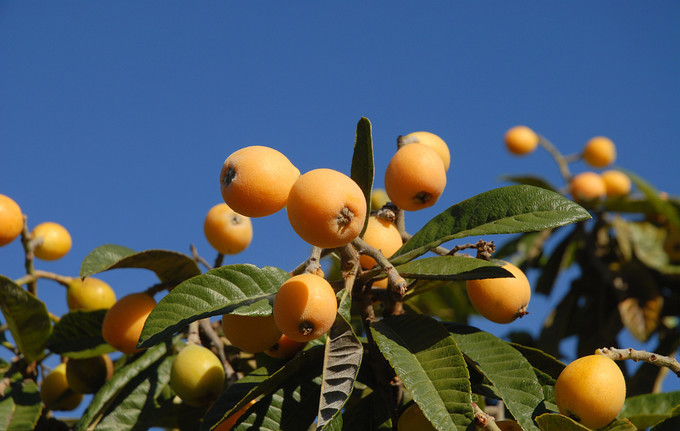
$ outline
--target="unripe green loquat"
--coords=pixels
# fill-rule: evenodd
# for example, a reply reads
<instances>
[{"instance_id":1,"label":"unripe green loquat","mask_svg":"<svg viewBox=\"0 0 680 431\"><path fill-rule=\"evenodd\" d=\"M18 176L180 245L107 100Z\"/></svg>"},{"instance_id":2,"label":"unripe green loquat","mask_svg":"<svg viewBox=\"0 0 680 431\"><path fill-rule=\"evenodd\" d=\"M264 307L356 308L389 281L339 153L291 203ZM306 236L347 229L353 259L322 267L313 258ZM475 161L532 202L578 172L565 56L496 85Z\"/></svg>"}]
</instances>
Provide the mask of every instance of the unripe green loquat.
<instances>
[{"instance_id":1,"label":"unripe green loquat","mask_svg":"<svg viewBox=\"0 0 680 431\"><path fill-rule=\"evenodd\" d=\"M116 301L116 297L115 293L109 284L99 279L92 277L87 277L84 279L74 278L68 282L67 293L67 304L70 311L91 311L111 308Z\"/></svg>"},{"instance_id":2,"label":"unripe green loquat","mask_svg":"<svg viewBox=\"0 0 680 431\"><path fill-rule=\"evenodd\" d=\"M174 360L171 368L170 385L174 392L188 405L197 406L208 404L216 400L224 388L225 372L222 364L218 357L210 350L202 346L194 344L189 344L180 351Z\"/></svg>"}]
</instances>

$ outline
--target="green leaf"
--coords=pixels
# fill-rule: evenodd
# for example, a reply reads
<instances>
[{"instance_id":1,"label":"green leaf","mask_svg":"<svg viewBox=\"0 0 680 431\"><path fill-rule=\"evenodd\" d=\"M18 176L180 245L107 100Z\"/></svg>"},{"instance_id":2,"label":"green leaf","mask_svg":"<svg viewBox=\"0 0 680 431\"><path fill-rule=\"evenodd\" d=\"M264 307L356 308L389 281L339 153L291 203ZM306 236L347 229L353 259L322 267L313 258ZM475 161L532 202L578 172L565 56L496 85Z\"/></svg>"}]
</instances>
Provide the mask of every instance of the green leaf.
<instances>
[{"instance_id":1,"label":"green leaf","mask_svg":"<svg viewBox=\"0 0 680 431\"><path fill-rule=\"evenodd\" d=\"M632 172L624 169L619 169L627 175L637 187L645 196L657 213L662 214L677 228L680 228L680 215L677 209L670 201L662 199L661 198L657 189L645 180Z\"/></svg>"},{"instance_id":2,"label":"green leaf","mask_svg":"<svg viewBox=\"0 0 680 431\"><path fill-rule=\"evenodd\" d=\"M463 353L471 362L494 386L500 394L508 409L525 430L538 430L533 422L533 416L544 409L544 397L542 388L528 360L518 351L499 338L489 333L471 327L455 324L446 324L447 328Z\"/></svg>"},{"instance_id":3,"label":"green leaf","mask_svg":"<svg viewBox=\"0 0 680 431\"><path fill-rule=\"evenodd\" d=\"M35 429L35 426L42 412L42 403L38 387L34 381L23 378L19 372L12 376L3 376L10 380L8 385L4 390L4 394L0 395L0 429L8 431L22 431Z\"/></svg>"},{"instance_id":4,"label":"green leaf","mask_svg":"<svg viewBox=\"0 0 680 431\"><path fill-rule=\"evenodd\" d=\"M363 229L360 235L365 231L370 213L371 194L374 178L374 161L372 135L372 127L370 121L362 116L357 125L354 148L351 167L351 177L359 186L363 192L366 200L368 211L367 211Z\"/></svg>"},{"instance_id":5,"label":"green leaf","mask_svg":"<svg viewBox=\"0 0 680 431\"><path fill-rule=\"evenodd\" d=\"M59 322L55 324L53 332L49 340L48 347L54 352L70 358L82 358L91 357L115 351L103 338L101 334L102 323L107 310L97 310L95 311L76 311L68 313L61 318Z\"/></svg>"},{"instance_id":6,"label":"green leaf","mask_svg":"<svg viewBox=\"0 0 680 431\"><path fill-rule=\"evenodd\" d=\"M554 413L548 413L540 415L535 419L541 431L589 431L589 428L582 425L572 419L560 414Z\"/></svg>"},{"instance_id":7,"label":"green leaf","mask_svg":"<svg viewBox=\"0 0 680 431\"><path fill-rule=\"evenodd\" d=\"M431 220L396 252L390 260L393 264L398 265L411 260L448 241L474 235L486 235L516 233L541 230L561 226L590 218L589 214L584 208L556 193L535 186L515 185L488 191L454 205Z\"/></svg>"},{"instance_id":8,"label":"green leaf","mask_svg":"<svg viewBox=\"0 0 680 431\"><path fill-rule=\"evenodd\" d=\"M362 398L355 404L346 408L343 412L343 430L347 431L362 430L392 430L390 414L385 400L374 392L370 391L368 395ZM355 391L352 397L356 394L356 389Z\"/></svg>"},{"instance_id":9,"label":"green leaf","mask_svg":"<svg viewBox=\"0 0 680 431\"><path fill-rule=\"evenodd\" d=\"M395 267L403 278L414 279L451 280L462 280L479 279L512 277L511 273L491 262L485 260L461 256L436 256L415 260Z\"/></svg>"},{"instance_id":10,"label":"green leaf","mask_svg":"<svg viewBox=\"0 0 680 431\"><path fill-rule=\"evenodd\" d=\"M532 175L504 175L499 178L500 181L504 181L513 182L519 184L534 186L546 189L554 192L558 192L558 189L551 184L546 180L541 177Z\"/></svg>"},{"instance_id":11,"label":"green leaf","mask_svg":"<svg viewBox=\"0 0 680 431\"><path fill-rule=\"evenodd\" d=\"M568 266L571 262L576 249L577 243L575 240L577 237L577 230L574 229L557 245L541 270L540 274L535 286L535 292L549 295L560 271Z\"/></svg>"},{"instance_id":12,"label":"green leaf","mask_svg":"<svg viewBox=\"0 0 680 431\"><path fill-rule=\"evenodd\" d=\"M680 404L680 391L672 392L640 395L627 398L623 407L618 416L620 418L627 418L638 428L643 429L651 426L672 416L673 409Z\"/></svg>"},{"instance_id":13,"label":"green leaf","mask_svg":"<svg viewBox=\"0 0 680 431\"><path fill-rule=\"evenodd\" d=\"M52 326L46 305L40 300L4 276L0 276L0 307L17 347L29 362L41 359L44 355L46 346L52 331Z\"/></svg>"},{"instance_id":14,"label":"green leaf","mask_svg":"<svg viewBox=\"0 0 680 431\"><path fill-rule=\"evenodd\" d=\"M663 421L659 423L650 429L650 431L677 431L680 427L680 415L678 416L674 416Z\"/></svg>"},{"instance_id":15,"label":"green leaf","mask_svg":"<svg viewBox=\"0 0 680 431\"><path fill-rule=\"evenodd\" d=\"M207 317L228 313L263 316L271 314L273 298L278 289L289 276L286 271L272 267L265 267L261 269L249 264L238 264L220 267L181 283L160 300L146 321L139 342L139 347L148 347L173 334L191 322Z\"/></svg>"},{"instance_id":16,"label":"green leaf","mask_svg":"<svg viewBox=\"0 0 680 431\"><path fill-rule=\"evenodd\" d=\"M330 425L334 423L340 412L344 407L353 390L355 380L362 362L363 350L362 344L357 338L348 322L341 316L335 320L326 341L321 389L321 399L319 403L317 430L330 429Z\"/></svg>"},{"instance_id":17,"label":"green leaf","mask_svg":"<svg viewBox=\"0 0 680 431\"><path fill-rule=\"evenodd\" d=\"M471 403L471 390L468 371L462 354L455 342L443 326L430 317L417 314L392 316L376 323L371 328L371 333L380 350L391 365L428 420L439 430L467 430L473 419L473 413Z\"/></svg>"},{"instance_id":18,"label":"green leaf","mask_svg":"<svg viewBox=\"0 0 680 431\"><path fill-rule=\"evenodd\" d=\"M141 252L137 252L125 247L108 244L96 248L86 256L81 265L80 276L84 277L107 270L119 268L138 268L152 270L162 282L173 284L179 283L201 273L197 264L191 257L173 251L163 250L149 250Z\"/></svg>"},{"instance_id":19,"label":"green leaf","mask_svg":"<svg viewBox=\"0 0 680 431\"><path fill-rule=\"evenodd\" d=\"M318 378L322 371L321 368L324 349L319 346L301 352L280 368L273 363L255 370L232 384L218 399L206 414L201 425L201 430L213 430L218 424L246 406L253 399L262 397L244 413L234 429L246 429L248 425L255 425L258 430L277 430L279 425L282 430L307 429L316 416L319 397L319 389ZM243 428L238 427L243 423Z\"/></svg>"},{"instance_id":20,"label":"green leaf","mask_svg":"<svg viewBox=\"0 0 680 431\"><path fill-rule=\"evenodd\" d=\"M159 385L157 368L163 361L168 352L168 347L165 343L154 346L135 357L133 361L123 366L114 373L112 377L95 395L81 418L76 425L75 430L80 431L92 429L103 418L121 406L115 417L121 416L121 430L124 423L130 425L124 416L129 413L136 420L140 412L133 412L141 399L150 396L157 396L156 392L147 393L153 384L156 391L160 391L164 385ZM136 390L139 386L142 390ZM126 413L119 415L121 411Z\"/></svg>"},{"instance_id":21,"label":"green leaf","mask_svg":"<svg viewBox=\"0 0 680 431\"><path fill-rule=\"evenodd\" d=\"M532 366L556 380L563 369L564 369L566 365L551 355L548 354L539 349L521 345L514 343L509 343L509 345L521 353L529 362Z\"/></svg>"}]
</instances>

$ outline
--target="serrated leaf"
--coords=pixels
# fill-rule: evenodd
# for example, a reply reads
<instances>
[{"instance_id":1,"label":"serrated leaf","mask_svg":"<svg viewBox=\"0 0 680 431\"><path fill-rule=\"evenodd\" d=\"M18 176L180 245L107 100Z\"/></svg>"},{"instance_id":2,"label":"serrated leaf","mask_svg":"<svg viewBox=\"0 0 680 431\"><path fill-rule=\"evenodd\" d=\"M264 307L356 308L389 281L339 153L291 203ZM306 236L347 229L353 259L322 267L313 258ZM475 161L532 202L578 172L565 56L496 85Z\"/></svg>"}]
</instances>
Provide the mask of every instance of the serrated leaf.
<instances>
[{"instance_id":1,"label":"serrated leaf","mask_svg":"<svg viewBox=\"0 0 680 431\"><path fill-rule=\"evenodd\" d=\"M135 357L133 361L116 370L111 379L106 383L102 387L94 396L88 407L75 427L76 431L82 431L91 429L99 420L118 405L122 400L119 396L125 393L130 394L138 384L142 383L135 380L140 376L146 377L145 372L147 369L151 368L167 354L168 349L166 344L160 344L152 347Z\"/></svg>"},{"instance_id":2,"label":"serrated leaf","mask_svg":"<svg viewBox=\"0 0 680 431\"><path fill-rule=\"evenodd\" d=\"M473 362L475 366L494 386L501 396L509 411L525 430L538 430L533 422L533 416L538 412L544 409L544 397L542 387L538 381L530 363L521 353L494 335L471 327L454 324L446 324L447 328L463 353L467 357Z\"/></svg>"},{"instance_id":3,"label":"serrated leaf","mask_svg":"<svg viewBox=\"0 0 680 431\"><path fill-rule=\"evenodd\" d=\"M513 182L519 184L534 186L546 189L554 192L558 192L558 189L548 182L548 181L541 177L533 175L504 175L499 178L500 181L504 181Z\"/></svg>"},{"instance_id":4,"label":"serrated leaf","mask_svg":"<svg viewBox=\"0 0 680 431\"><path fill-rule=\"evenodd\" d=\"M148 347L173 334L191 322L204 318L229 312L234 314L263 316L271 314L271 305L274 296L281 284L290 277L286 271L272 267L265 267L261 269L249 264L238 264L225 266L211 270L204 274L192 278L180 284L161 299L147 319L140 337L139 347Z\"/></svg>"},{"instance_id":5,"label":"serrated leaf","mask_svg":"<svg viewBox=\"0 0 680 431\"><path fill-rule=\"evenodd\" d=\"M101 334L101 328L103 320L107 310L98 310L94 311L76 311L65 314L55 325L48 343L49 349L64 356L72 358L84 358L96 356L112 352L114 350L103 338Z\"/></svg>"},{"instance_id":6,"label":"serrated leaf","mask_svg":"<svg viewBox=\"0 0 680 431\"><path fill-rule=\"evenodd\" d=\"M640 429L647 428L663 420L672 416L674 408L680 404L680 391L672 392L640 395L627 398L621 411L618 416L620 418L626 418L631 421L634 425Z\"/></svg>"},{"instance_id":7,"label":"serrated leaf","mask_svg":"<svg viewBox=\"0 0 680 431\"><path fill-rule=\"evenodd\" d=\"M555 413L547 413L541 415L536 418L536 421L541 431L588 431L590 429L563 415Z\"/></svg>"},{"instance_id":8,"label":"serrated leaf","mask_svg":"<svg viewBox=\"0 0 680 431\"><path fill-rule=\"evenodd\" d=\"M461 256L436 256L411 261L396 267L400 275L405 278L412 279L453 280L464 280L494 278L512 277L511 273L491 262L485 260Z\"/></svg>"},{"instance_id":9,"label":"serrated leaf","mask_svg":"<svg viewBox=\"0 0 680 431\"><path fill-rule=\"evenodd\" d=\"M200 274L200 269L195 261L187 255L169 250L150 250L138 252L122 246L108 244L96 248L86 256L81 265L80 276L84 277L104 271L119 268L138 268L152 270L163 283L178 283Z\"/></svg>"},{"instance_id":10,"label":"serrated leaf","mask_svg":"<svg viewBox=\"0 0 680 431\"><path fill-rule=\"evenodd\" d=\"M438 430L465 430L473 420L473 413L471 403L471 390L468 371L462 354L455 342L443 326L428 316L414 314L389 317L376 323L371 328L371 333L377 345L426 417Z\"/></svg>"},{"instance_id":11,"label":"serrated leaf","mask_svg":"<svg viewBox=\"0 0 680 431\"><path fill-rule=\"evenodd\" d=\"M23 379L22 375L18 373L13 376L3 376L10 379L9 385L4 390L4 395L0 395L0 429L8 431L22 431L34 429L42 411L42 402L37 385L33 380Z\"/></svg>"},{"instance_id":12,"label":"serrated leaf","mask_svg":"<svg viewBox=\"0 0 680 431\"><path fill-rule=\"evenodd\" d=\"M29 362L41 359L44 355L46 346L52 331L52 326L46 304L25 290L8 278L0 275L0 307L17 347Z\"/></svg>"},{"instance_id":13,"label":"serrated leaf","mask_svg":"<svg viewBox=\"0 0 680 431\"><path fill-rule=\"evenodd\" d=\"M448 241L474 235L487 235L517 233L547 229L561 226L590 218L589 213L579 205L554 192L534 186L514 185L485 192L454 205L431 220L396 252L390 260L393 264L398 265L407 262Z\"/></svg>"},{"instance_id":14,"label":"serrated leaf","mask_svg":"<svg viewBox=\"0 0 680 431\"><path fill-rule=\"evenodd\" d=\"M370 213L371 194L374 178L374 161L372 135L372 127L370 121L362 116L357 125L351 168L351 177L359 186L364 194L366 201L368 210L366 213L364 226L360 235L365 231Z\"/></svg>"},{"instance_id":15,"label":"serrated leaf","mask_svg":"<svg viewBox=\"0 0 680 431\"><path fill-rule=\"evenodd\" d=\"M328 430L344 406L352 392L357 375L362 362L363 350L362 344L357 338L350 324L340 315L335 321L326 340L319 407L317 423L317 430Z\"/></svg>"}]
</instances>

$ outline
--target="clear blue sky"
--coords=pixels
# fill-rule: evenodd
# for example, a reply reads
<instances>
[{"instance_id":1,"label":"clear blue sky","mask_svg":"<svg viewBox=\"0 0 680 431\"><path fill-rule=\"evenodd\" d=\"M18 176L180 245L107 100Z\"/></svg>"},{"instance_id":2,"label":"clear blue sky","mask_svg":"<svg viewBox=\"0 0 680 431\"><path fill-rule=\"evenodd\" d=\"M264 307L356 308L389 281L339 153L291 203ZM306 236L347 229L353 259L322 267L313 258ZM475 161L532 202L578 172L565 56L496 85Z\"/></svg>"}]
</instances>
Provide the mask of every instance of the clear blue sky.
<instances>
[{"instance_id":1,"label":"clear blue sky","mask_svg":"<svg viewBox=\"0 0 680 431\"><path fill-rule=\"evenodd\" d=\"M542 173L559 184L556 168L545 151L520 159L505 152L501 137L510 126L528 124L567 153L578 152L589 137L602 134L614 140L620 153L617 164L638 173L661 189L677 195L680 124L680 2L539 2L283 2L73 1L45 2L0 0L0 192L15 198L33 225L48 220L63 224L73 235L74 245L68 256L57 262L38 262L38 268L75 276L85 255L102 243L116 243L138 250L159 248L187 252L192 243L210 261L215 253L203 238L202 223L208 208L221 201L218 182L222 162L232 151L247 145L268 145L283 151L302 172L323 166L349 173L356 122L363 115L372 121L378 188L398 135L422 129L436 133L448 142L453 156L447 189L437 206L406 218L411 232L453 203L502 184L497 178L504 173ZM309 247L293 233L284 212L254 221L255 237L250 249L226 263L246 262L291 269L306 258ZM120 270L100 275L122 295L148 287L155 278L141 270ZM15 279L23 274L23 258L19 241L0 249L0 273ZM60 286L46 280L40 284L40 295L58 315L67 311L64 293ZM534 311L521 322L528 327L540 326L545 315L538 299ZM492 325L489 330L503 336L509 329ZM578 163L574 171L587 169Z\"/></svg>"}]
</instances>

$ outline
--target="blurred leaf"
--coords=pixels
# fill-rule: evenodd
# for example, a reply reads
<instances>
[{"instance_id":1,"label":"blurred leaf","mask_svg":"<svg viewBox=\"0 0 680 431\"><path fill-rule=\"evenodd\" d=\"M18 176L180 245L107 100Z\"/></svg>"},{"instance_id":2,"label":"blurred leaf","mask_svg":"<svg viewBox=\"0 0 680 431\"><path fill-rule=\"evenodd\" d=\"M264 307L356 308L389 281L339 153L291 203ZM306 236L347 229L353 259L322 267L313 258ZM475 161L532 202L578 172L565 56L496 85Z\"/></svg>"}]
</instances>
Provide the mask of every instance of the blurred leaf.
<instances>
[{"instance_id":1,"label":"blurred leaf","mask_svg":"<svg viewBox=\"0 0 680 431\"><path fill-rule=\"evenodd\" d=\"M672 416L673 409L680 404L680 391L651 394L640 395L627 398L623 407L618 416L620 418L628 418L637 428L642 429L647 428L663 420Z\"/></svg>"},{"instance_id":2,"label":"blurred leaf","mask_svg":"<svg viewBox=\"0 0 680 431\"><path fill-rule=\"evenodd\" d=\"M549 295L561 270L568 267L573 260L573 256L576 251L578 243L574 240L577 238L577 230L572 230L555 248L549 257L546 263L542 268L534 289L538 293Z\"/></svg>"},{"instance_id":3,"label":"blurred leaf","mask_svg":"<svg viewBox=\"0 0 680 431\"><path fill-rule=\"evenodd\" d=\"M241 315L252 315L263 316L271 314L273 297L282 283L290 277L286 271L272 267L265 267L261 269L249 264L238 264L225 266L211 270L204 274L192 278L180 284L161 299L147 319L140 337L139 347L147 347L154 344L178 331L191 322L207 317L229 313Z\"/></svg>"},{"instance_id":4,"label":"blurred leaf","mask_svg":"<svg viewBox=\"0 0 680 431\"><path fill-rule=\"evenodd\" d=\"M133 361L116 370L112 377L94 396L75 428L78 431L82 431L91 429L98 424L101 419L122 405L120 412L126 412L129 405L132 410L142 400L149 396L156 397L155 393L148 394L152 382L157 385L153 388L159 390L163 387L158 387L157 368L168 352L168 346L164 343L152 347L136 356ZM123 413L121 420L121 430L124 424L131 425ZM130 419L136 420L139 414L129 410ZM139 386L143 386L141 391L135 391ZM130 397L129 403L124 402Z\"/></svg>"},{"instance_id":5,"label":"blurred leaf","mask_svg":"<svg viewBox=\"0 0 680 431\"><path fill-rule=\"evenodd\" d=\"M560 226L590 218L589 214L584 208L556 193L535 186L515 185L487 191L453 206L431 220L396 252L390 260L393 264L398 265L411 260L448 241L474 235L486 235L516 233L541 230Z\"/></svg>"},{"instance_id":6,"label":"blurred leaf","mask_svg":"<svg viewBox=\"0 0 680 431\"><path fill-rule=\"evenodd\" d=\"M642 303L639 298L629 297L622 300L618 305L619 314L624 325L633 336L638 340L643 342L647 341L657 328L661 312L663 308L663 297L659 295Z\"/></svg>"},{"instance_id":7,"label":"blurred leaf","mask_svg":"<svg viewBox=\"0 0 680 431\"><path fill-rule=\"evenodd\" d=\"M386 318L374 324L370 329L376 343L428 420L438 429L449 429L466 430L473 420L469 376L463 355L446 329L432 318L417 314L407 314Z\"/></svg>"},{"instance_id":8,"label":"blurred leaf","mask_svg":"<svg viewBox=\"0 0 680 431\"><path fill-rule=\"evenodd\" d=\"M338 317L332 327L326 342L321 389L321 399L319 403L317 430L330 429L329 425L337 416L343 408L352 392L355 381L362 361L363 351L362 343L357 338L348 322L344 318Z\"/></svg>"},{"instance_id":9,"label":"blurred leaf","mask_svg":"<svg viewBox=\"0 0 680 431\"><path fill-rule=\"evenodd\" d=\"M624 169L619 169L627 175L628 175L637 188L644 194L657 213L664 215L676 228L680 229L680 215L676 207L669 201L661 198L657 189L645 180L632 172Z\"/></svg>"},{"instance_id":10,"label":"blurred leaf","mask_svg":"<svg viewBox=\"0 0 680 431\"><path fill-rule=\"evenodd\" d=\"M244 407L253 399L263 396L270 396L283 388L289 388L291 384L295 385L305 379L313 379L321 375L324 350L320 345L303 351L282 366L278 363L272 363L265 367L261 367L248 374L231 385L220 396L206 414L200 430L213 430L216 425ZM317 397L315 402L310 402L312 409L312 419L317 412L318 400L319 393L317 389ZM267 412L261 416L267 416L263 421L268 422L273 420ZM280 418L283 412L271 412ZM254 411L254 406L247 411ZM249 413L245 413L244 417L248 417ZM293 398L289 402L294 403Z\"/></svg>"},{"instance_id":11,"label":"blurred leaf","mask_svg":"<svg viewBox=\"0 0 680 431\"><path fill-rule=\"evenodd\" d=\"M392 430L391 420L388 408L384 399L374 392L364 397L355 405L347 407L343 412L343 430L347 431L364 430L381 430L388 431Z\"/></svg>"},{"instance_id":12,"label":"blurred leaf","mask_svg":"<svg viewBox=\"0 0 680 431\"><path fill-rule=\"evenodd\" d=\"M177 252L165 250L149 250L141 252L137 252L122 246L108 244L96 248L85 257L81 265L80 276L84 277L107 270L119 268L141 268L153 271L162 282L173 283L179 283L194 276L201 274L196 262L188 256Z\"/></svg>"},{"instance_id":13,"label":"blurred leaf","mask_svg":"<svg viewBox=\"0 0 680 431\"><path fill-rule=\"evenodd\" d=\"M107 310L98 310L94 311L78 311L70 312L65 315L56 323L48 344L49 349L64 356L72 358L84 358L96 356L114 351L113 347L106 343L101 334L101 328L103 320Z\"/></svg>"},{"instance_id":14,"label":"blurred leaf","mask_svg":"<svg viewBox=\"0 0 680 431\"><path fill-rule=\"evenodd\" d=\"M555 413L548 413L540 415L535 419L541 431L589 431L590 429L563 415Z\"/></svg>"},{"instance_id":15,"label":"blurred leaf","mask_svg":"<svg viewBox=\"0 0 680 431\"><path fill-rule=\"evenodd\" d=\"M521 353L529 362L533 367L549 375L551 378L556 380L560 373L565 368L565 364L560 361L553 356L546 353L539 349L529 347L513 343L509 343L511 347L512 347Z\"/></svg>"},{"instance_id":16,"label":"blurred leaf","mask_svg":"<svg viewBox=\"0 0 680 431\"><path fill-rule=\"evenodd\" d=\"M468 316L477 313L469 301L465 287L465 281L427 280L418 280L411 287L407 293L406 298L406 306L415 308L421 313L447 321L467 322Z\"/></svg>"},{"instance_id":17,"label":"blurred leaf","mask_svg":"<svg viewBox=\"0 0 680 431\"><path fill-rule=\"evenodd\" d=\"M372 127L370 121L362 116L357 125L351 168L351 177L359 186L364 194L367 205L367 210L365 218L364 226L360 235L365 231L370 214L371 194L374 178L374 161L372 135Z\"/></svg>"},{"instance_id":18,"label":"blurred leaf","mask_svg":"<svg viewBox=\"0 0 680 431\"><path fill-rule=\"evenodd\" d=\"M680 427L680 415L676 415L661 422L656 425L649 430L651 431L677 431Z\"/></svg>"},{"instance_id":19,"label":"blurred leaf","mask_svg":"<svg viewBox=\"0 0 680 431\"><path fill-rule=\"evenodd\" d=\"M0 429L8 431L19 431L34 430L42 411L42 401L40 396L38 387L34 381L28 379L24 379L19 372L11 376L0 376L0 380L6 378L10 380L8 385L4 390L4 394L0 394Z\"/></svg>"},{"instance_id":20,"label":"blurred leaf","mask_svg":"<svg viewBox=\"0 0 680 431\"><path fill-rule=\"evenodd\" d=\"M44 355L46 346L52 331L52 326L46 305L40 300L6 277L0 275L0 306L12 336L17 347L29 362L41 359Z\"/></svg>"},{"instance_id":21,"label":"blurred leaf","mask_svg":"<svg viewBox=\"0 0 680 431\"><path fill-rule=\"evenodd\" d=\"M463 256L437 256L414 260L396 267L401 276L405 278L412 279L453 280L463 280L493 278L513 277L511 273L491 262L481 259L472 258Z\"/></svg>"},{"instance_id":22,"label":"blurred leaf","mask_svg":"<svg viewBox=\"0 0 680 431\"><path fill-rule=\"evenodd\" d=\"M527 185L534 186L546 189L554 192L558 192L558 189L551 184L546 180L541 177L532 175L504 175L499 178L500 181L504 181Z\"/></svg>"},{"instance_id":23,"label":"blurred leaf","mask_svg":"<svg viewBox=\"0 0 680 431\"><path fill-rule=\"evenodd\" d=\"M537 430L533 420L533 415L543 409L542 403L544 399L542 387L538 381L530 363L521 353L502 340L489 333L471 327L455 324L450 324L446 327L464 355L469 358L474 365L494 386L500 394L508 409L516 420L520 423L524 430Z\"/></svg>"},{"instance_id":24,"label":"blurred leaf","mask_svg":"<svg viewBox=\"0 0 680 431\"><path fill-rule=\"evenodd\" d=\"M658 227L648 222L620 222L616 225L617 232L626 234L632 245L635 256L646 265L665 274L674 275L680 274L680 265L673 265L669 263L669 256L664 246L666 240L672 231Z\"/></svg>"},{"instance_id":25,"label":"blurred leaf","mask_svg":"<svg viewBox=\"0 0 680 431\"><path fill-rule=\"evenodd\" d=\"M570 336L573 329L573 318L578 306L579 293L572 288L549 313L545 321L538 340L538 344L543 351L554 356L559 356L559 346L564 337Z\"/></svg>"}]
</instances>

